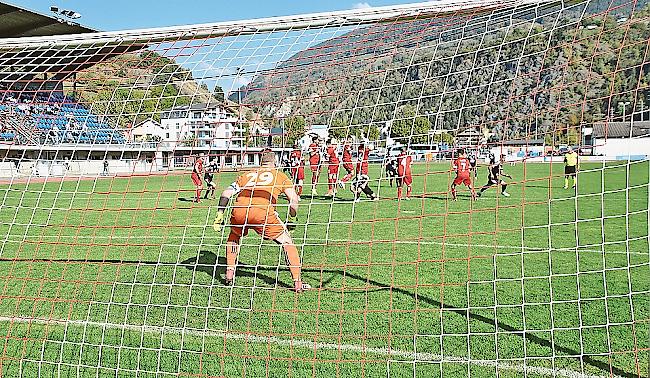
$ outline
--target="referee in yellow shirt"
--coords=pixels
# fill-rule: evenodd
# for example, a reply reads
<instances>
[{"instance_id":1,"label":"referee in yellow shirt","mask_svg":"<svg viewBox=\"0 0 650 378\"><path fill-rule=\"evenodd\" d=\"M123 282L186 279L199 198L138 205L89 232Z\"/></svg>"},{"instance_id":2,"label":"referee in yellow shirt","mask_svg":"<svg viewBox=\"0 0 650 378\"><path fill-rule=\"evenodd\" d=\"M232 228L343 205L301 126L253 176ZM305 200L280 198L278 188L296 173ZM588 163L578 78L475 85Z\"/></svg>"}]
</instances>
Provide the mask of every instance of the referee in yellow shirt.
<instances>
[{"instance_id":1,"label":"referee in yellow shirt","mask_svg":"<svg viewBox=\"0 0 650 378\"><path fill-rule=\"evenodd\" d=\"M567 152L564 157L565 168L564 189L568 189L569 177L573 178L572 179L573 185L573 189L575 189L577 180L578 160L578 155L570 146Z\"/></svg>"}]
</instances>

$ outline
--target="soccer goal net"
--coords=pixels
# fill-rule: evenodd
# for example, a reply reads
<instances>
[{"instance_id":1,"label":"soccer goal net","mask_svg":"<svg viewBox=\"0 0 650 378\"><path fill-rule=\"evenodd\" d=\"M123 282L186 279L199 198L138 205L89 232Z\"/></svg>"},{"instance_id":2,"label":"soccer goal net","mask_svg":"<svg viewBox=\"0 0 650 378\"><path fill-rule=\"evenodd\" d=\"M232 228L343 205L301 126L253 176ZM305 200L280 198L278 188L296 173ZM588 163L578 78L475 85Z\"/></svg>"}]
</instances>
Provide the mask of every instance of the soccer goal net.
<instances>
[{"instance_id":1,"label":"soccer goal net","mask_svg":"<svg viewBox=\"0 0 650 378\"><path fill-rule=\"evenodd\" d=\"M650 340L649 164L650 144L649 80L650 5L645 1L446 1L180 27L0 40L0 375L8 377L585 377L648 377Z\"/></svg>"}]
</instances>

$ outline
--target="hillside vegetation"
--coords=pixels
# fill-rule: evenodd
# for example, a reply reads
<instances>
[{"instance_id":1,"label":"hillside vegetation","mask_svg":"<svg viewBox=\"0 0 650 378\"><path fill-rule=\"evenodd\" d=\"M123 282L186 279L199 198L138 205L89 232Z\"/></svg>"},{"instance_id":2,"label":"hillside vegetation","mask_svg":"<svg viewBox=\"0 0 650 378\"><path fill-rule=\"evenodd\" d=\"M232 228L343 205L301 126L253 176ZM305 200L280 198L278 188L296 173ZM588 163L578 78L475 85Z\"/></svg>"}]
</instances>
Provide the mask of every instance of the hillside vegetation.
<instances>
[{"instance_id":1,"label":"hillside vegetation","mask_svg":"<svg viewBox=\"0 0 650 378\"><path fill-rule=\"evenodd\" d=\"M639 111L648 92L647 42L650 37L647 1L638 2L634 9L628 4L608 13L609 1L573 3L571 8L561 9L559 5L521 8L514 13L504 10L490 14L409 21L361 28L298 53L273 70L258 76L243 91L243 101L268 118L278 118L278 109L290 109L290 115L305 117L307 123L329 124L340 128L339 135L358 130L361 124L368 134L385 126L387 121L404 120L407 124L391 128L394 136L423 135L437 119L437 128L456 131L473 124L489 128L495 138L513 138L575 135L579 125L601 119L611 113L619 118L623 110L616 104L629 100Z\"/></svg>"},{"instance_id":2,"label":"hillside vegetation","mask_svg":"<svg viewBox=\"0 0 650 378\"><path fill-rule=\"evenodd\" d=\"M162 112L177 106L187 105L191 103L205 103L218 101L205 85L200 85L194 78L191 71L181 66L171 59L162 56L154 52L147 50L137 54L124 54L96 65L78 74L77 79L77 100L90 108L93 113L105 117L120 126L136 124L149 118L159 121Z\"/></svg>"}]
</instances>

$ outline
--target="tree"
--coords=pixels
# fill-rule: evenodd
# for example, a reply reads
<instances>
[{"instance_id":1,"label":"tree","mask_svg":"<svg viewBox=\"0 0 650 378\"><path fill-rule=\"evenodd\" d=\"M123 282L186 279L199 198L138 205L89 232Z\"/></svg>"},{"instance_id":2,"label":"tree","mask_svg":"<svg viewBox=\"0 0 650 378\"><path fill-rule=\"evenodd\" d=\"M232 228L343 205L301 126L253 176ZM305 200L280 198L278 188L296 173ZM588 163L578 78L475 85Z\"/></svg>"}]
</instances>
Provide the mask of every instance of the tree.
<instances>
[{"instance_id":1,"label":"tree","mask_svg":"<svg viewBox=\"0 0 650 378\"><path fill-rule=\"evenodd\" d=\"M445 132L434 135L433 141L439 143L445 143L449 145L452 145L454 141L454 137L450 134L446 132Z\"/></svg>"},{"instance_id":2,"label":"tree","mask_svg":"<svg viewBox=\"0 0 650 378\"><path fill-rule=\"evenodd\" d=\"M377 126L373 124L372 124L365 127L365 134L370 141L375 141L379 140L380 132Z\"/></svg>"},{"instance_id":3,"label":"tree","mask_svg":"<svg viewBox=\"0 0 650 378\"><path fill-rule=\"evenodd\" d=\"M408 143L426 143L428 139L428 135L431 124L427 117L420 116L416 116L415 108L411 105L404 105L397 113L397 119L392 124L390 131L390 136Z\"/></svg>"},{"instance_id":4,"label":"tree","mask_svg":"<svg viewBox=\"0 0 650 378\"><path fill-rule=\"evenodd\" d=\"M420 116L416 117L413 123L413 131L411 141L413 143L427 143L428 139L428 135L430 128L430 121L425 117Z\"/></svg>"},{"instance_id":5,"label":"tree","mask_svg":"<svg viewBox=\"0 0 650 378\"><path fill-rule=\"evenodd\" d=\"M336 118L332 120L331 125L329 129L329 135L340 140L348 137L351 135L350 130L348 123L344 120L340 118Z\"/></svg>"},{"instance_id":6,"label":"tree","mask_svg":"<svg viewBox=\"0 0 650 378\"><path fill-rule=\"evenodd\" d=\"M289 117L284 120L284 131L287 141L287 145L292 146L301 138L305 135L305 130L306 124L305 120L303 116L295 116Z\"/></svg>"},{"instance_id":7,"label":"tree","mask_svg":"<svg viewBox=\"0 0 650 378\"><path fill-rule=\"evenodd\" d=\"M544 137L544 142L546 146L553 146L554 144L553 138L551 134L550 133L546 133Z\"/></svg>"},{"instance_id":8,"label":"tree","mask_svg":"<svg viewBox=\"0 0 650 378\"><path fill-rule=\"evenodd\" d=\"M223 102L225 98L224 92L222 87L216 84L213 93L213 97L218 100L218 101Z\"/></svg>"},{"instance_id":9,"label":"tree","mask_svg":"<svg viewBox=\"0 0 650 378\"><path fill-rule=\"evenodd\" d=\"M242 132L242 137L244 140L244 145L249 147L253 145L253 141L251 137L251 127L250 123L246 122L242 124L243 131Z\"/></svg>"},{"instance_id":10,"label":"tree","mask_svg":"<svg viewBox=\"0 0 650 378\"><path fill-rule=\"evenodd\" d=\"M567 143L569 145L574 146L580 144L580 137L579 133L577 129L573 127L572 127L568 129L566 137Z\"/></svg>"},{"instance_id":11,"label":"tree","mask_svg":"<svg viewBox=\"0 0 650 378\"><path fill-rule=\"evenodd\" d=\"M572 126L577 126L580 122L579 116L574 113L569 113L567 117L567 122Z\"/></svg>"},{"instance_id":12,"label":"tree","mask_svg":"<svg viewBox=\"0 0 650 378\"><path fill-rule=\"evenodd\" d=\"M398 110L396 115L396 119L392 122L390 130L390 136L393 138L404 141L412 135L413 124L415 115L415 108L410 105L405 105Z\"/></svg>"}]
</instances>

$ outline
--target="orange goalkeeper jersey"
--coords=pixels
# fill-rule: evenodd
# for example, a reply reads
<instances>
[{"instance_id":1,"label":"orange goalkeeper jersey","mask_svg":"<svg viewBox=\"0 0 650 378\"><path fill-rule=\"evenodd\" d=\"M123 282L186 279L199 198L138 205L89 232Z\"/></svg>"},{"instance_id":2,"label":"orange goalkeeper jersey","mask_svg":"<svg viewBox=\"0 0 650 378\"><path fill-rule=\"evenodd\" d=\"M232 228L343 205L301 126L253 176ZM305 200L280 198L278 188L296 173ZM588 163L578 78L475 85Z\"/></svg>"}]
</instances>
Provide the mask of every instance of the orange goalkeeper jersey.
<instances>
[{"instance_id":1,"label":"orange goalkeeper jersey","mask_svg":"<svg viewBox=\"0 0 650 378\"><path fill-rule=\"evenodd\" d=\"M237 179L231 186L238 194L235 202L235 206L242 207L262 207L266 208L273 205L277 202L277 198L285 189L293 187L292 181L282 172L275 168L259 168L241 175Z\"/></svg>"}]
</instances>

